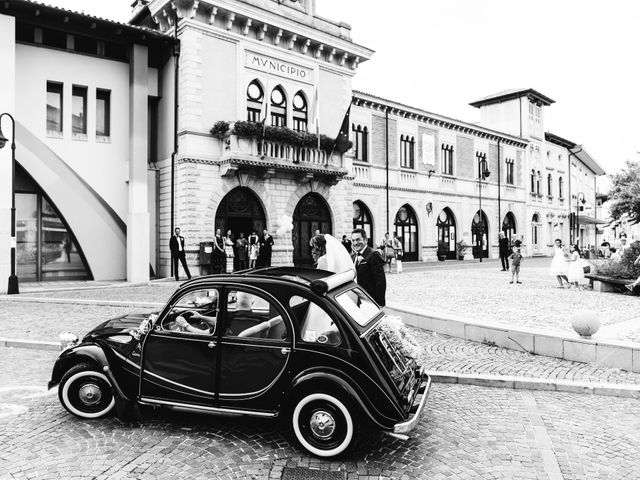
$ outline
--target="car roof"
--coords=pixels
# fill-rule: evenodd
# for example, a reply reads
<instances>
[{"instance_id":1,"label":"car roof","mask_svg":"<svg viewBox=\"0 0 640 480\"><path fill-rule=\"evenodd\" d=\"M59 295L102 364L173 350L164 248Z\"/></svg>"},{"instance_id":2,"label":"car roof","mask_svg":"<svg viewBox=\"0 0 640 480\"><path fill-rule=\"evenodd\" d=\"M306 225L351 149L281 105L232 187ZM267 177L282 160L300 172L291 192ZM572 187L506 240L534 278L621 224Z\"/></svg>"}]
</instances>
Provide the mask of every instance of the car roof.
<instances>
[{"instance_id":1,"label":"car roof","mask_svg":"<svg viewBox=\"0 0 640 480\"><path fill-rule=\"evenodd\" d=\"M283 281L296 283L300 285L309 286L314 281L323 279L333 275L333 272L318 269L301 267L266 267L258 269L240 271L228 274L219 274L202 276L186 282L183 286L188 286L211 280L223 280L221 279L233 280L239 277L248 278L267 278L271 279L275 278Z\"/></svg>"}]
</instances>

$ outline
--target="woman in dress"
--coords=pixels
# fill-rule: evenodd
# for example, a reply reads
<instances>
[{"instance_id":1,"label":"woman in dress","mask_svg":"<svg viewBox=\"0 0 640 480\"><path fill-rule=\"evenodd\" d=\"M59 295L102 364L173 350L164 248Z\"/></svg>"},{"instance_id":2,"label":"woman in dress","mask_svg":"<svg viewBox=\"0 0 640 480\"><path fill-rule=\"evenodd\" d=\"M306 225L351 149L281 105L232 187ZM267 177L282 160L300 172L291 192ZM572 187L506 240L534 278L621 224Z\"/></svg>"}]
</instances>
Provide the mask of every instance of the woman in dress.
<instances>
[{"instance_id":1,"label":"woman in dress","mask_svg":"<svg viewBox=\"0 0 640 480\"><path fill-rule=\"evenodd\" d=\"M578 289L581 288L579 284L584 283L585 278L584 275L584 262L581 258L579 246L576 244L571 247L571 251L570 256L568 260L569 264L568 271L568 282Z\"/></svg>"},{"instance_id":2,"label":"woman in dress","mask_svg":"<svg viewBox=\"0 0 640 480\"><path fill-rule=\"evenodd\" d=\"M212 269L212 273L217 274L222 273L225 266L225 260L224 239L221 234L221 230L217 228L213 241L213 246Z\"/></svg>"},{"instance_id":3,"label":"woman in dress","mask_svg":"<svg viewBox=\"0 0 640 480\"><path fill-rule=\"evenodd\" d=\"M312 249L311 253L318 269L339 273L351 270L355 271L355 267L350 255L338 240L331 235L327 234L319 234L312 237L311 242Z\"/></svg>"},{"instance_id":4,"label":"woman in dress","mask_svg":"<svg viewBox=\"0 0 640 480\"><path fill-rule=\"evenodd\" d=\"M226 273L232 273L234 270L234 260L235 256L234 251L234 246L233 235L230 228L224 238L224 250L226 257Z\"/></svg>"},{"instance_id":5,"label":"woman in dress","mask_svg":"<svg viewBox=\"0 0 640 480\"><path fill-rule=\"evenodd\" d=\"M248 240L249 246L249 268L255 268L259 253L259 238L255 229L250 236Z\"/></svg>"},{"instance_id":6,"label":"woman in dress","mask_svg":"<svg viewBox=\"0 0 640 480\"><path fill-rule=\"evenodd\" d=\"M563 279L570 286L569 280L567 279L568 269L568 263L563 250L561 239L555 239L554 254L550 267L549 273L551 276L555 276L559 284L558 288L564 288Z\"/></svg>"},{"instance_id":7,"label":"woman in dress","mask_svg":"<svg viewBox=\"0 0 640 480\"><path fill-rule=\"evenodd\" d=\"M386 232L381 246L383 257L388 268L389 273L391 273L391 265L392 261L395 257L395 252L393 242L389 237L389 233Z\"/></svg>"}]
</instances>

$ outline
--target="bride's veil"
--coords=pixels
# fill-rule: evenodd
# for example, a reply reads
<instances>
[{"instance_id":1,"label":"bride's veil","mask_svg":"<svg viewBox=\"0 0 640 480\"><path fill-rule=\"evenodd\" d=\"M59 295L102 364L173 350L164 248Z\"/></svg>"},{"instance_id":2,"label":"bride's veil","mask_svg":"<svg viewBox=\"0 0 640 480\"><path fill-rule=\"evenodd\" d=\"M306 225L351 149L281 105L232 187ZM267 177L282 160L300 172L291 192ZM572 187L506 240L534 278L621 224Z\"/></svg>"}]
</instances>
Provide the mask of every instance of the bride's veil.
<instances>
[{"instance_id":1,"label":"bride's veil","mask_svg":"<svg viewBox=\"0 0 640 480\"><path fill-rule=\"evenodd\" d=\"M329 234L323 234L326 241L326 248L327 270L331 271L335 273L339 273L351 270L355 270L354 264L349 254L341 242Z\"/></svg>"}]
</instances>

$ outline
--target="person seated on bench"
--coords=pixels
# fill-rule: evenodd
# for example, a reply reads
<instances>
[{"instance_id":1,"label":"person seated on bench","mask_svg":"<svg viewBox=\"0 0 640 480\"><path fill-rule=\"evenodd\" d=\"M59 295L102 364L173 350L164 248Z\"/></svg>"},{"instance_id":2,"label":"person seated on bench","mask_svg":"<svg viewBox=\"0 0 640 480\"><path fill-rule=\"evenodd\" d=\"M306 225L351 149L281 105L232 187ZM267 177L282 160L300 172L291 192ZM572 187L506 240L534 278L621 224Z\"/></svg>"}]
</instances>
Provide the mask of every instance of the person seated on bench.
<instances>
[{"instance_id":1,"label":"person seated on bench","mask_svg":"<svg viewBox=\"0 0 640 480\"><path fill-rule=\"evenodd\" d=\"M625 285L625 286L628 290L633 291L636 286L640 285L640 275L635 281L629 284ZM636 266L640 265L640 255L639 255L634 262L634 266Z\"/></svg>"}]
</instances>

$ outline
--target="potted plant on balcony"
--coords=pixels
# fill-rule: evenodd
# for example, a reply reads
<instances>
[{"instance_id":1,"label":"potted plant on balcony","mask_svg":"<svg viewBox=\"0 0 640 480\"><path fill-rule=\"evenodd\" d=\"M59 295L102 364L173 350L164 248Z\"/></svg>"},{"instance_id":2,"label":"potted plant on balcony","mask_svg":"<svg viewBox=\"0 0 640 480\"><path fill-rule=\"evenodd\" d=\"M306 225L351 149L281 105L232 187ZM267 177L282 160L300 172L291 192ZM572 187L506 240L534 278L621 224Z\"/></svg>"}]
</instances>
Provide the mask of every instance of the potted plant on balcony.
<instances>
[{"instance_id":1,"label":"potted plant on balcony","mask_svg":"<svg viewBox=\"0 0 640 480\"><path fill-rule=\"evenodd\" d=\"M464 257L467 251L468 247L464 239L463 239L456 243L456 248L458 260L464 260Z\"/></svg>"}]
</instances>

